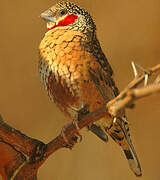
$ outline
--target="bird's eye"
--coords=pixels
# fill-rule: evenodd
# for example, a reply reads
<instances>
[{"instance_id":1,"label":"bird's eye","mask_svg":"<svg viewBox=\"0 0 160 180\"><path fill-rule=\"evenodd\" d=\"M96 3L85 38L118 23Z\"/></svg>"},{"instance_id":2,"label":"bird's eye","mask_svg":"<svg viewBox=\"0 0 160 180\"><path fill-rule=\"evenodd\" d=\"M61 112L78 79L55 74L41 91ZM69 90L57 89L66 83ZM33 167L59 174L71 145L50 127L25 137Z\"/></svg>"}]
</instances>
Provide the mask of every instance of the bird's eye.
<instances>
[{"instance_id":1,"label":"bird's eye","mask_svg":"<svg viewBox=\"0 0 160 180\"><path fill-rule=\"evenodd\" d=\"M60 10L60 15L62 16L67 14L67 10L63 9L64 10Z\"/></svg>"}]
</instances>

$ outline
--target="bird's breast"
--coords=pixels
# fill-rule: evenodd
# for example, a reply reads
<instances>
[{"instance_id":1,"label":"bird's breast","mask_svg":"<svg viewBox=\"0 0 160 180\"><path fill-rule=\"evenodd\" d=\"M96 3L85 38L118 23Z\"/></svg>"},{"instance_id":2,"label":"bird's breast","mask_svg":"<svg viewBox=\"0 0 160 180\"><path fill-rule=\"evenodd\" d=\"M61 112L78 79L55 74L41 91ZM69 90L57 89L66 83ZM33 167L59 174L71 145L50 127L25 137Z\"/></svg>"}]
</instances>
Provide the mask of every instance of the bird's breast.
<instances>
[{"instance_id":1,"label":"bird's breast","mask_svg":"<svg viewBox=\"0 0 160 180\"><path fill-rule=\"evenodd\" d=\"M93 97L93 93L96 97L97 91L93 83L91 82L88 71L89 67L95 68L96 62L91 54L86 50L85 45L87 39L82 33L75 31L60 30L54 31L52 30L47 33L43 39L39 47L40 51L39 72L40 70L41 79L50 97L59 105L64 108L69 107L73 107L79 109L82 107L85 102L88 102L87 99L91 99Z\"/></svg>"}]
</instances>

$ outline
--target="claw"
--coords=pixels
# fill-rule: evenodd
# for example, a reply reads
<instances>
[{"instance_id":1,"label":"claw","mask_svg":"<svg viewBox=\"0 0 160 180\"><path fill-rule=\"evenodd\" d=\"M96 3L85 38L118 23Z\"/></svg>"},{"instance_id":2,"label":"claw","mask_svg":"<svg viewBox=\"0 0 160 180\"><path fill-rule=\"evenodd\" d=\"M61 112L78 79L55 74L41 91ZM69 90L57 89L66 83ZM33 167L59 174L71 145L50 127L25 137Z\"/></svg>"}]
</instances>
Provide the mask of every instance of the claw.
<instances>
[{"instance_id":1,"label":"claw","mask_svg":"<svg viewBox=\"0 0 160 180\"><path fill-rule=\"evenodd\" d=\"M70 149L72 149L74 145L73 143L69 142L69 141L66 136L65 133L66 126L63 126L61 131L61 135L63 138L65 142L65 145L64 146Z\"/></svg>"},{"instance_id":2,"label":"claw","mask_svg":"<svg viewBox=\"0 0 160 180\"><path fill-rule=\"evenodd\" d=\"M67 140L69 139L66 137L65 131L67 127L65 126L63 126L61 131L61 135L63 138L65 142L65 145L64 146L70 149L72 149L74 145L77 141L78 137L80 138L79 142L83 141L82 140L82 136L79 132L80 129L77 123L78 122L74 120L73 122L72 122L76 129L76 135L78 136L73 136L71 140Z\"/></svg>"},{"instance_id":3,"label":"claw","mask_svg":"<svg viewBox=\"0 0 160 180\"><path fill-rule=\"evenodd\" d=\"M71 149L72 149L72 146L73 148L75 142L77 142L77 138L79 137L80 138L79 142L83 141L82 140L82 136L79 132L80 128L79 129L78 122L76 120L72 120L74 121L72 122L76 129L76 136L73 136L70 142L69 140L68 140L65 134L65 132L66 126L63 126L61 131L61 135L63 138L66 144L65 146ZM80 111L78 111L75 109L78 113L78 115L77 120L80 121L83 116L88 113L89 113L89 105L86 104Z\"/></svg>"},{"instance_id":4,"label":"claw","mask_svg":"<svg viewBox=\"0 0 160 180\"><path fill-rule=\"evenodd\" d=\"M64 140L68 145L69 143L69 142L65 134L65 130L66 128L67 127L63 126L61 132L61 134Z\"/></svg>"},{"instance_id":5,"label":"claw","mask_svg":"<svg viewBox=\"0 0 160 180\"><path fill-rule=\"evenodd\" d=\"M80 129L78 125L77 120L76 122L74 119L73 124L76 128L77 131L76 134L80 139L79 141L81 142L82 140L82 136L79 132Z\"/></svg>"}]
</instances>

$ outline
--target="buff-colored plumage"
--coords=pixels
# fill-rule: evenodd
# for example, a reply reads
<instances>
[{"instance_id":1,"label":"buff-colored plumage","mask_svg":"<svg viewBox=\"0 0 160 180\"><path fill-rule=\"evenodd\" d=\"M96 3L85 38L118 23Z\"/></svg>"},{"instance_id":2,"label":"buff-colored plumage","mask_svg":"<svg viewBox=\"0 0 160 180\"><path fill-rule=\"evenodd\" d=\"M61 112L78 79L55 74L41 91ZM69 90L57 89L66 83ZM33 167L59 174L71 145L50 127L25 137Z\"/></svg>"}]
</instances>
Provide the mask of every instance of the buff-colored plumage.
<instances>
[{"instance_id":1,"label":"buff-colored plumage","mask_svg":"<svg viewBox=\"0 0 160 180\"><path fill-rule=\"evenodd\" d=\"M92 19L88 12L72 3L66 2L62 2L49 9L49 16L45 19L47 19L49 28L56 25L52 22L48 21L53 17L58 23L67 16L67 13L71 15L72 14L77 15L77 20L70 25L57 27L48 31L45 35L39 46L40 54L39 69L42 81L50 97L58 106L63 112L73 120L78 116L76 115L87 103L90 112L95 110L119 94L118 90L112 78L112 70L105 56L102 51L96 36L96 29ZM89 127L90 130L103 140L107 142L107 133L111 136L113 140L119 144L123 150L128 160L130 167L138 177L141 175L141 170L139 162L131 141L127 122L122 119L126 119L124 112L122 112L120 117L113 123L113 118L108 115ZM59 14L64 10L68 12L64 15Z\"/></svg>"},{"instance_id":2,"label":"buff-colored plumage","mask_svg":"<svg viewBox=\"0 0 160 180\"><path fill-rule=\"evenodd\" d=\"M80 32L69 30L64 30L62 29L58 31L53 30L46 33L45 37L42 41L40 45L40 54L41 58L40 65L41 77L51 98L62 108L65 113L70 107L79 110L86 104L90 104L90 111L93 111L105 103L101 95L97 90L94 83L91 81L88 69L90 68L95 69L102 69L96 61L95 57L91 53L87 52L84 46L87 41L87 37ZM112 95L108 94L110 98L114 97ZM69 115L72 116L72 114Z\"/></svg>"}]
</instances>

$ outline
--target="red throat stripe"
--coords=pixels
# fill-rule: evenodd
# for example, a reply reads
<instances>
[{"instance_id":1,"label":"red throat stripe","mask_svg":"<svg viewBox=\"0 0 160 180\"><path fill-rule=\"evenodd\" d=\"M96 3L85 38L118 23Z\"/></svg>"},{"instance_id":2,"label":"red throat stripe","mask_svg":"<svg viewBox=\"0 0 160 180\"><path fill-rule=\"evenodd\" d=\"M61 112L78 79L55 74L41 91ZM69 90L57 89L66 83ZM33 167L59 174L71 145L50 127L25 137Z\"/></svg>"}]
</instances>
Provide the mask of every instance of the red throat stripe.
<instances>
[{"instance_id":1,"label":"red throat stripe","mask_svg":"<svg viewBox=\"0 0 160 180\"><path fill-rule=\"evenodd\" d=\"M78 16L71 14L72 15L67 15L64 19L58 22L58 24L53 26L53 27L47 29L50 30L51 30L57 27L61 27L59 26L63 27L61 26L66 26L75 22L75 21L78 17Z\"/></svg>"}]
</instances>

